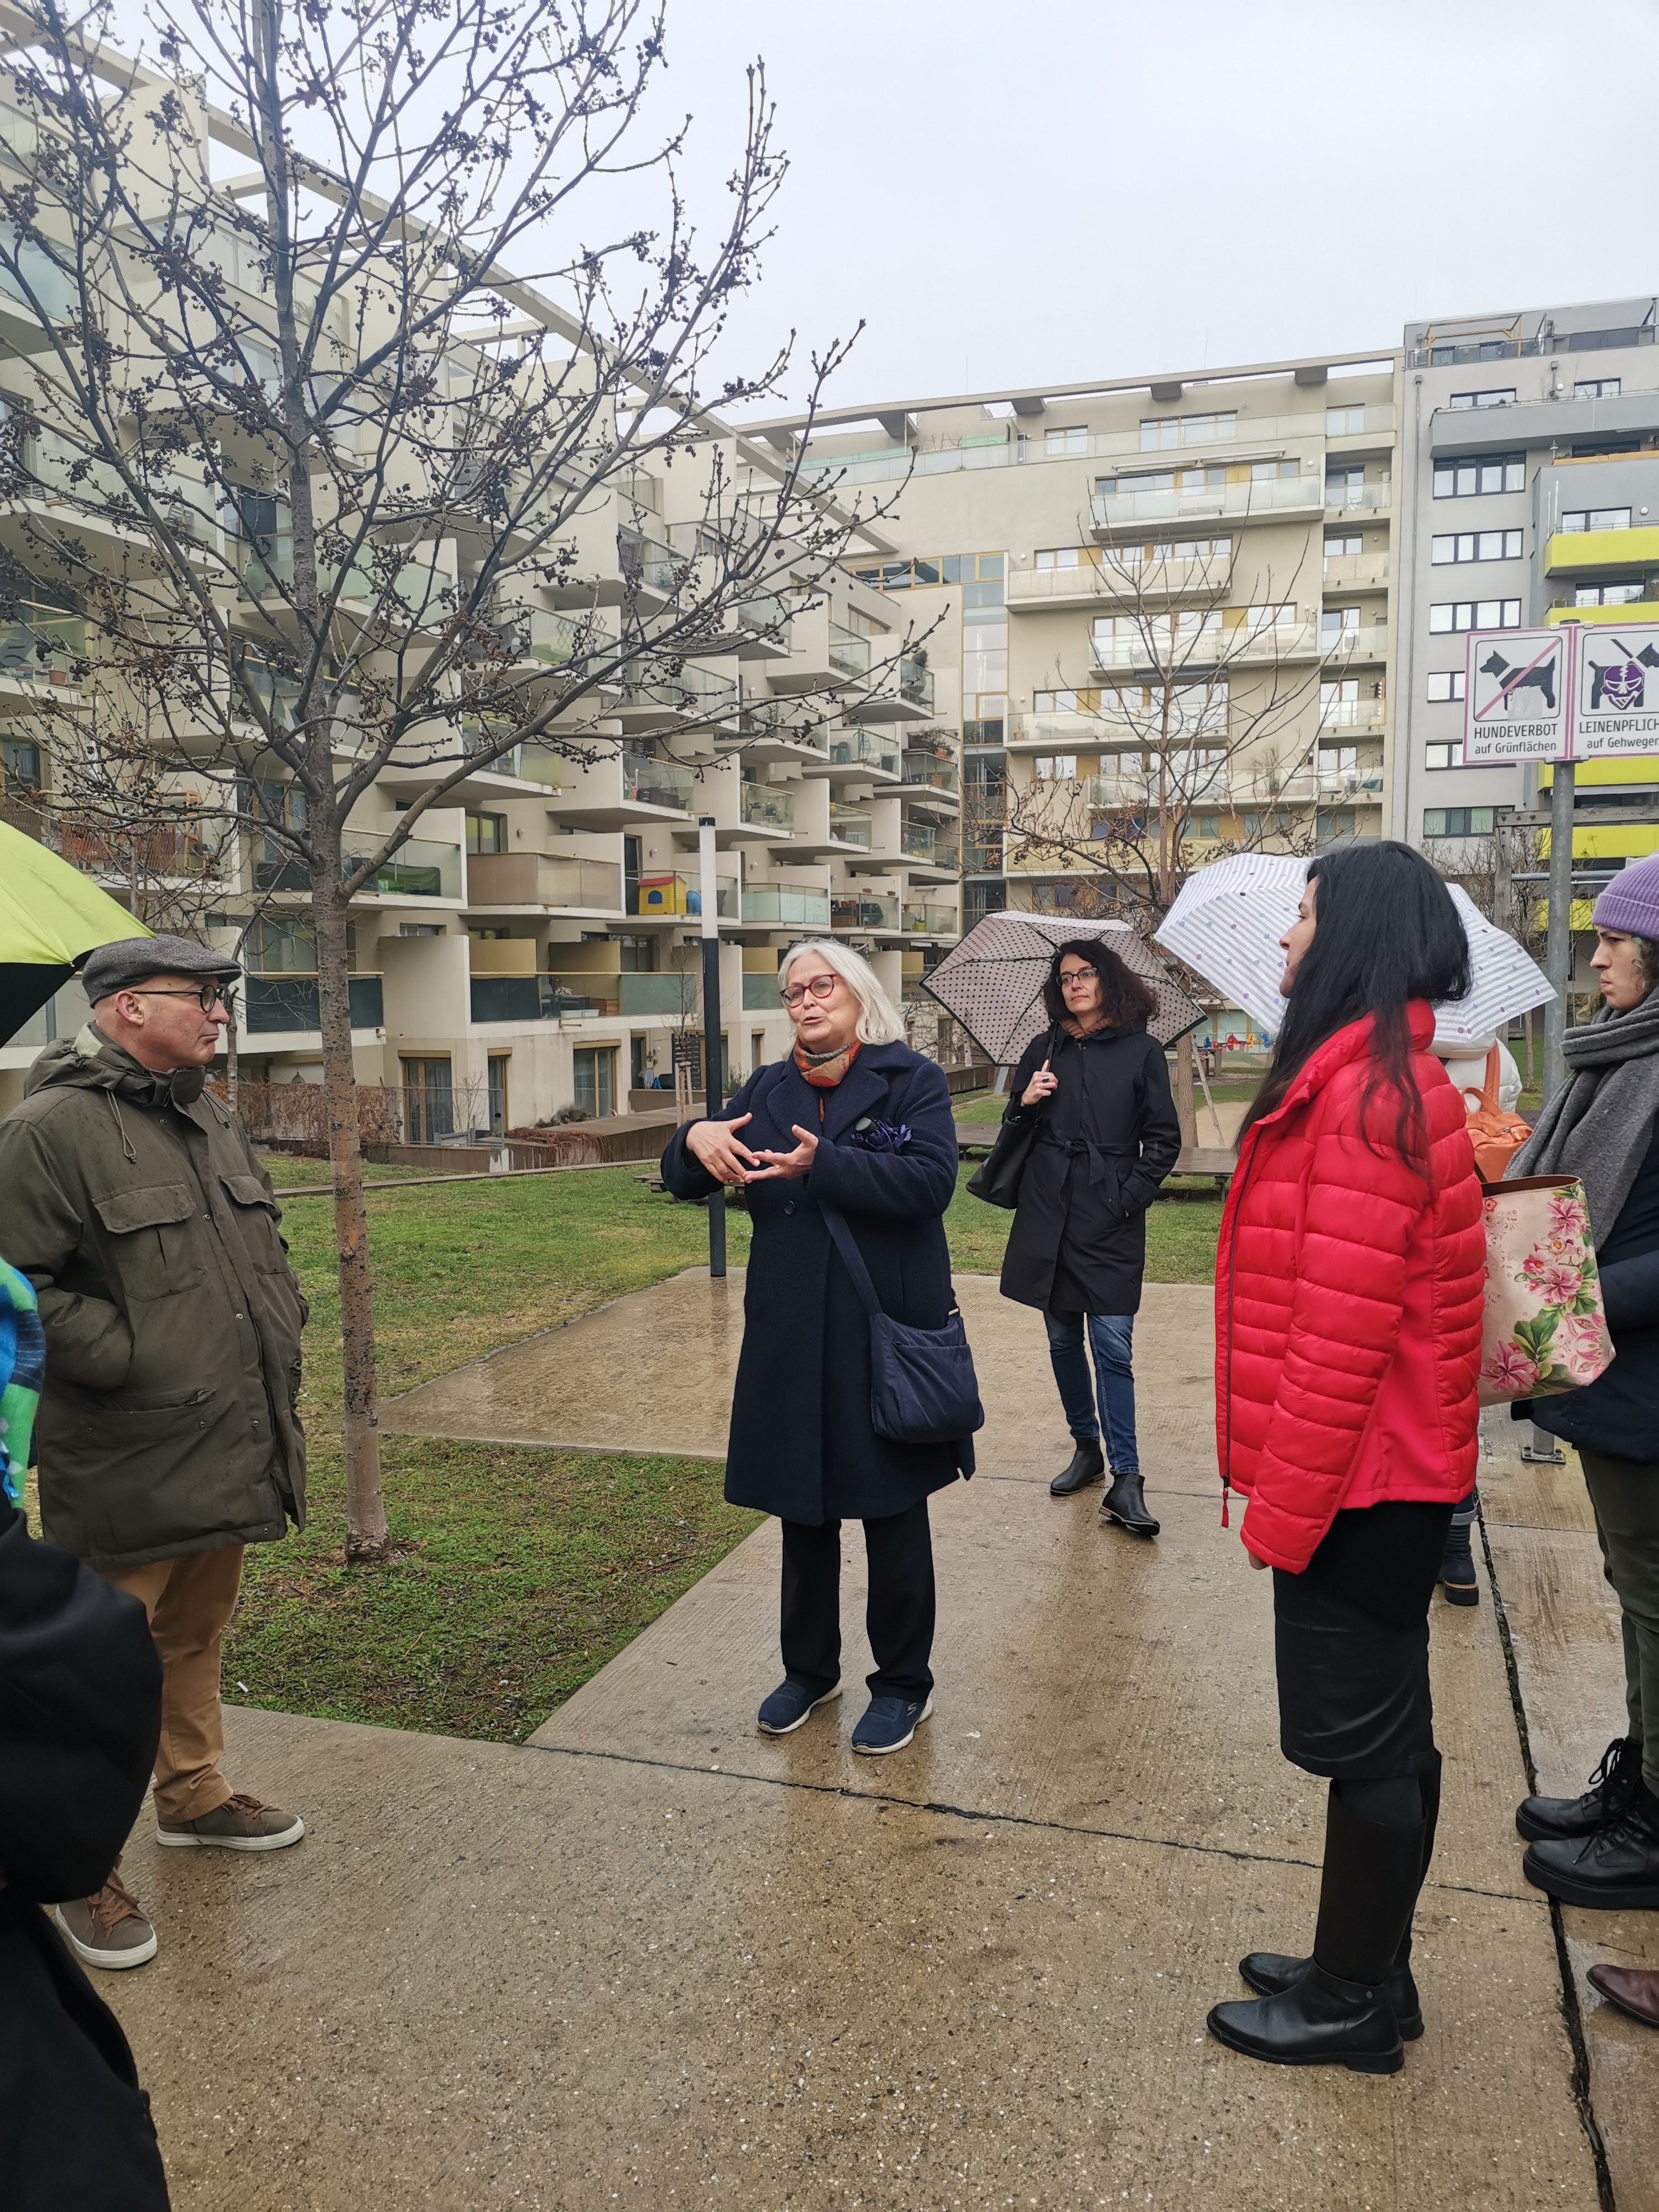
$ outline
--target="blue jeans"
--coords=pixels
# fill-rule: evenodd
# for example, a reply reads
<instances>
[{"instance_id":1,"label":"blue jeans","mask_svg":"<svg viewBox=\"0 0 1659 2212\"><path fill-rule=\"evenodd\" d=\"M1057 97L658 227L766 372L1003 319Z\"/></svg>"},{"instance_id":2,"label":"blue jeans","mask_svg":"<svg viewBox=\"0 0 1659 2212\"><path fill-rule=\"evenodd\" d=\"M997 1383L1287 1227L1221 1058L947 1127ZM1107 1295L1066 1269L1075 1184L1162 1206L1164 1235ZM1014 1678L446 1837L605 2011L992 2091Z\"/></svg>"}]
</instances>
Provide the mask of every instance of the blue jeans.
<instances>
[{"instance_id":1,"label":"blue jeans","mask_svg":"<svg viewBox=\"0 0 1659 2212\"><path fill-rule=\"evenodd\" d=\"M1103 1436L1108 1464L1114 1474L1139 1474L1132 1355L1133 1316L1044 1312L1052 1367L1071 1433L1079 1442L1094 1441ZM1095 1369L1095 1390L1091 1392L1089 1364L1085 1350L1085 1320ZM1094 1403L1097 1393L1098 1420Z\"/></svg>"}]
</instances>

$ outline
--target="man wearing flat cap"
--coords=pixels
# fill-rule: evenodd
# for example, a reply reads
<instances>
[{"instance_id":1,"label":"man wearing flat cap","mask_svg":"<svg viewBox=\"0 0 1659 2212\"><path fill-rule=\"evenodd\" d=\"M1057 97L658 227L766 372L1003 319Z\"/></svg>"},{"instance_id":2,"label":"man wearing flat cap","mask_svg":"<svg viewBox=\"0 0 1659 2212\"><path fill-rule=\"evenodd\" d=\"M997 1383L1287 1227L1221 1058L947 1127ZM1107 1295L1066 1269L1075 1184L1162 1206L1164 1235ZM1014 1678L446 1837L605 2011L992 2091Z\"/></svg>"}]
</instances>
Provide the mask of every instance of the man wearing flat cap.
<instances>
[{"instance_id":1,"label":"man wearing flat cap","mask_svg":"<svg viewBox=\"0 0 1659 2212\"><path fill-rule=\"evenodd\" d=\"M159 1843L258 1852L298 1842L303 1821L232 1788L221 1772L220 1643L235 1602L244 1547L303 1525L304 1444L296 1410L306 1303L288 1262L271 1187L234 1117L203 1085L229 1018L222 994L240 971L234 962L189 939L163 934L109 944L89 956L82 975L94 1017L73 1041L50 1044L30 1069L24 1100L0 1123L0 1214L7 1259L33 1283L48 1351L37 1426L43 1534L143 1601L163 1666L163 1710L154 1784ZM58 1908L67 1936L83 1963L106 1969L141 1964L155 1953L155 1935L116 1872L98 1895Z\"/></svg>"}]
</instances>

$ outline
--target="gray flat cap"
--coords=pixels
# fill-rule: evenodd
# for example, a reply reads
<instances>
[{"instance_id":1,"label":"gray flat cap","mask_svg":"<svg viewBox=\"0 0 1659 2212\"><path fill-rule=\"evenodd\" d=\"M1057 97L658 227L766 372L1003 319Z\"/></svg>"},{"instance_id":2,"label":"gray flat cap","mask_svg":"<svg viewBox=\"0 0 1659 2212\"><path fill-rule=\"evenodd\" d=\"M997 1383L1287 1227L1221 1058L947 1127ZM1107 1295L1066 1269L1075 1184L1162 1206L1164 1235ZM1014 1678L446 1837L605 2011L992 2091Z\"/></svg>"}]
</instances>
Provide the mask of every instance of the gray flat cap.
<instances>
[{"instance_id":1,"label":"gray flat cap","mask_svg":"<svg viewBox=\"0 0 1659 2212\"><path fill-rule=\"evenodd\" d=\"M226 956L188 939L169 934L124 939L100 947L88 955L80 975L88 1000L93 1003L161 974L174 974L228 983L242 973L238 964Z\"/></svg>"}]
</instances>

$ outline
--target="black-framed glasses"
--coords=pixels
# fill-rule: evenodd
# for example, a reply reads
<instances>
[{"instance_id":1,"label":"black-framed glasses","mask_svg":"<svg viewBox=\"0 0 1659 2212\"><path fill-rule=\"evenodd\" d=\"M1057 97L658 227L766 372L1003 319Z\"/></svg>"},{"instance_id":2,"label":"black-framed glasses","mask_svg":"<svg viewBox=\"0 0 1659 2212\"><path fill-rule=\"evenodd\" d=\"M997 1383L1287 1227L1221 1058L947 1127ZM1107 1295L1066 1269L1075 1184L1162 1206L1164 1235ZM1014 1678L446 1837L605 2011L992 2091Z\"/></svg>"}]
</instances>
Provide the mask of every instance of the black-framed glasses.
<instances>
[{"instance_id":1,"label":"black-framed glasses","mask_svg":"<svg viewBox=\"0 0 1659 2212\"><path fill-rule=\"evenodd\" d=\"M811 978L803 985L792 985L781 989L781 995L784 1004L792 1008L799 1005L808 992L817 1000L825 1000L833 994L838 977L833 974L822 974Z\"/></svg>"},{"instance_id":2,"label":"black-framed glasses","mask_svg":"<svg viewBox=\"0 0 1659 2212\"><path fill-rule=\"evenodd\" d=\"M204 1013L211 1012L216 1006L222 1002L228 1012L233 1008L235 1001L234 986L223 986L212 982L205 982L195 989L165 988L149 989L134 987L131 994L141 996L173 996L194 998Z\"/></svg>"},{"instance_id":3,"label":"black-framed glasses","mask_svg":"<svg viewBox=\"0 0 1659 2212\"><path fill-rule=\"evenodd\" d=\"M1059 979L1062 988L1074 982L1097 978L1099 971L1092 966L1080 966L1070 971L1062 971Z\"/></svg>"}]
</instances>

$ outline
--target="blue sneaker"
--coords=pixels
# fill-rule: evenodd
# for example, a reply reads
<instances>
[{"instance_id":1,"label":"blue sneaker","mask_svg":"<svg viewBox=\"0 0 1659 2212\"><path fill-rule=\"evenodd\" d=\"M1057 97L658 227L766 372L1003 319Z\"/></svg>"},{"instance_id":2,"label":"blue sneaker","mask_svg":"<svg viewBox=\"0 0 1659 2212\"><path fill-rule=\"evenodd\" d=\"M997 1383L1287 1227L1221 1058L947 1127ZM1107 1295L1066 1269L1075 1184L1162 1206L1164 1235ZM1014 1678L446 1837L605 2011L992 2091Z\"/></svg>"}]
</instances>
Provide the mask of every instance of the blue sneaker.
<instances>
[{"instance_id":1,"label":"blue sneaker","mask_svg":"<svg viewBox=\"0 0 1659 2212\"><path fill-rule=\"evenodd\" d=\"M911 1742L917 1726L930 1717L933 1709L931 1693L924 1699L908 1699L894 1694L874 1698L853 1733L852 1747L855 1753L878 1756L902 1749Z\"/></svg>"},{"instance_id":2,"label":"blue sneaker","mask_svg":"<svg viewBox=\"0 0 1659 2212\"><path fill-rule=\"evenodd\" d=\"M761 1732L775 1736L786 1735L799 1728L819 1705L840 1698L842 1688L839 1682L825 1692L815 1693L807 1686L787 1679L760 1706L757 1722Z\"/></svg>"}]
</instances>

